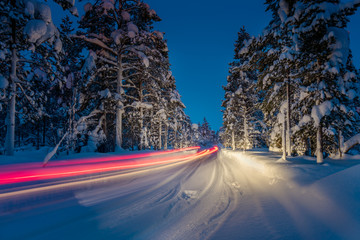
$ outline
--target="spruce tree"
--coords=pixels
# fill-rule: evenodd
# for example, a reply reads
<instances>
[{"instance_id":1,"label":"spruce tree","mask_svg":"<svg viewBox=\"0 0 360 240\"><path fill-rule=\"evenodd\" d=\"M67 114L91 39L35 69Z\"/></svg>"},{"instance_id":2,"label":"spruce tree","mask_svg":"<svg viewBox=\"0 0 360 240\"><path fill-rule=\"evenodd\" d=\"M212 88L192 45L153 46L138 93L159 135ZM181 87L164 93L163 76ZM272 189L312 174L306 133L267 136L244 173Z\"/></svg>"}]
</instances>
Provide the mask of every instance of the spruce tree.
<instances>
[{"instance_id":1,"label":"spruce tree","mask_svg":"<svg viewBox=\"0 0 360 240\"><path fill-rule=\"evenodd\" d=\"M20 91L24 92L21 85L24 74L24 62L30 62L24 54L31 52L35 52L41 54L45 54L49 51L41 52L39 50L44 43L49 44L53 51L59 52L61 49L61 41L57 30L52 21L50 8L45 2L33 0L25 1L8 0L0 2L1 22L1 47L5 52L8 57L8 63L9 67L3 76L8 82L6 87L8 95L6 103L7 107L7 118L6 123L7 127L6 140L6 155L14 155L16 104L16 98ZM75 10L70 2L63 0L57 0L57 2L62 5L64 9L70 8Z\"/></svg>"},{"instance_id":2,"label":"spruce tree","mask_svg":"<svg viewBox=\"0 0 360 240\"><path fill-rule=\"evenodd\" d=\"M223 118L224 122L225 131L222 137L224 142L230 143L233 150L237 148L248 149L253 147L261 138L262 116L258 107L261 92L257 88L257 77L256 70L247 68L248 56L248 50L245 46L250 39L250 36L243 27L238 34L238 38L235 44L235 54L234 61L230 65L228 80L228 84L224 87L225 93L225 99L223 102L223 107L225 107Z\"/></svg>"},{"instance_id":3,"label":"spruce tree","mask_svg":"<svg viewBox=\"0 0 360 240\"><path fill-rule=\"evenodd\" d=\"M112 127L115 133L115 149L122 149L123 118L125 103L124 95L127 90L126 87L132 75L139 74L138 69L140 63L147 69L149 66L149 60L145 53L147 49L144 40L150 39L152 23L160 20L154 11L150 9L148 5L140 1L126 0L117 0L115 1L98 1L93 5L89 3L85 5L85 14L80 22L80 28L84 30L78 33L76 37L81 39L88 43L88 49L91 50L92 57L96 65L96 70L93 77L89 79L89 85L93 85L93 91L88 97L93 98L99 94L102 99L89 105L93 110L97 110L98 114L103 115L99 119L115 118L115 123ZM108 133L114 132L104 128L104 124L112 126L111 122L107 123L103 122L95 124ZM91 102L89 98L87 102ZM92 128L98 128L94 126Z\"/></svg>"},{"instance_id":4,"label":"spruce tree","mask_svg":"<svg viewBox=\"0 0 360 240\"><path fill-rule=\"evenodd\" d=\"M336 145L340 146L342 137L344 134L347 138L358 129L358 121L359 117L355 107L358 101L358 97L354 93L358 91L358 78L356 78L349 48L349 38L347 30L345 30L347 22L349 21L348 17L353 14L360 4L356 3L342 4L338 1L324 1L310 2L304 1L296 5L296 14L292 19L294 26L294 33L297 36L296 41L297 46L301 55L301 59L299 75L302 77L300 99L299 104L301 108L301 113L300 128L312 129L317 132L316 139L316 148L317 162L322 164L324 152L331 153L336 151ZM315 143L314 137L310 140Z\"/></svg>"}]
</instances>

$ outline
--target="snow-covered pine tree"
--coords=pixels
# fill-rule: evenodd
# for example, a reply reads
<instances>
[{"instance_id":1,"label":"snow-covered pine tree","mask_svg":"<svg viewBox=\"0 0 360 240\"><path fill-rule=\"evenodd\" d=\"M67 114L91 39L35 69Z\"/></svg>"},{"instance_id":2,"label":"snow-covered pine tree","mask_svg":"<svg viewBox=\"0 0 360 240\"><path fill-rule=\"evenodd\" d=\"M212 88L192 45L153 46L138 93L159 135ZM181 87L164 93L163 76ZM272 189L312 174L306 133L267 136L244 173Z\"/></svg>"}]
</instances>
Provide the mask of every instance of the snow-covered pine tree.
<instances>
[{"instance_id":1,"label":"snow-covered pine tree","mask_svg":"<svg viewBox=\"0 0 360 240\"><path fill-rule=\"evenodd\" d=\"M215 132L211 129L210 125L206 119L205 116L202 124L199 124L199 131L200 139L199 144L202 146L206 147L210 147L216 143L216 139Z\"/></svg>"},{"instance_id":2,"label":"snow-covered pine tree","mask_svg":"<svg viewBox=\"0 0 360 240\"><path fill-rule=\"evenodd\" d=\"M257 81L256 70L247 68L248 56L249 56L248 51L245 46L250 39L250 36L243 27L239 32L235 45L235 55L234 60L230 65L228 80L228 84L224 87L225 93L225 99L223 102L223 107L225 107L223 118L225 131L222 137L224 142L230 143L233 150L238 147L242 149L247 149L252 148L255 142L261 142L262 115L260 109L258 109L258 103L261 98L260 93L256 87Z\"/></svg>"},{"instance_id":3,"label":"snow-covered pine tree","mask_svg":"<svg viewBox=\"0 0 360 240\"><path fill-rule=\"evenodd\" d=\"M139 74L137 67L139 62L143 64L146 68L149 66L149 60L144 52L147 48L144 44L144 39L147 39L151 34L152 22L160 20L156 13L146 4L139 0L102 0L94 3L94 5L88 2L85 6L85 13L80 22L80 28L84 30L78 33L76 37L82 39L88 43L88 49L91 51L89 57L94 61L88 60L96 64L96 71L94 76L89 79L88 84L93 91L89 93L85 102L94 102L88 106L93 109L87 112L93 112L95 111L104 117L97 116L96 118L106 120L108 113L110 119L115 118L115 124L112 128L115 133L115 149L122 149L123 134L122 125L124 110L124 95L127 82L133 74ZM93 124L92 128L110 134L111 121L107 122ZM101 99L95 103L93 99L98 97L99 95ZM84 106L84 109L89 108Z\"/></svg>"},{"instance_id":4,"label":"snow-covered pine tree","mask_svg":"<svg viewBox=\"0 0 360 240\"><path fill-rule=\"evenodd\" d=\"M239 134L235 134L235 130L240 129L235 127L235 124L238 123L234 114L230 107L232 102L228 101L227 103L222 105L226 109L222 110L223 114L223 127L224 125L223 131L221 135L221 140L224 146L227 147L231 147L234 151L236 148L236 141L235 136L239 136Z\"/></svg>"},{"instance_id":5,"label":"snow-covered pine tree","mask_svg":"<svg viewBox=\"0 0 360 240\"><path fill-rule=\"evenodd\" d=\"M191 138L192 145L200 145L200 134L199 130L200 123L196 124L197 123L193 123L191 124L192 140Z\"/></svg>"},{"instance_id":6,"label":"snow-covered pine tree","mask_svg":"<svg viewBox=\"0 0 360 240\"><path fill-rule=\"evenodd\" d=\"M161 101L162 92L166 81L166 75L169 70L169 63L167 53L167 45L163 38L163 34L155 30L153 33L146 36L143 40L143 53L147 56L149 63L147 67L139 63L136 69L137 73L131 75L124 86L129 89L124 94L125 99L129 102L127 112L131 112L131 115L137 115L136 119L127 122L132 125L137 125L137 133L135 138L139 139L139 149L149 148L152 144L151 142L156 141L152 136L154 128L154 114L164 107L164 105ZM158 129L156 129L156 135L158 135ZM146 136L147 141L144 140Z\"/></svg>"},{"instance_id":7,"label":"snow-covered pine tree","mask_svg":"<svg viewBox=\"0 0 360 240\"><path fill-rule=\"evenodd\" d=\"M238 120L240 120L239 125L242 131L242 139L241 148L245 150L252 148L255 144L255 142L260 142L263 123L262 125L262 116L261 111L259 108L259 103L261 99L261 92L257 88L257 74L256 70L250 70L247 66L247 48L244 49L246 42L250 40L250 36L243 27L238 34L239 37L235 45L236 46L235 51L237 51L237 56L234 58L237 62L231 70L232 72L236 72L237 74L238 87L235 93L236 100L239 104L238 112L240 113Z\"/></svg>"},{"instance_id":8,"label":"snow-covered pine tree","mask_svg":"<svg viewBox=\"0 0 360 240\"><path fill-rule=\"evenodd\" d=\"M192 124L189 116L186 115L185 118L185 122L184 120L182 128L181 137L180 148L194 146L196 145L192 142Z\"/></svg>"},{"instance_id":9,"label":"snow-covered pine tree","mask_svg":"<svg viewBox=\"0 0 360 240\"><path fill-rule=\"evenodd\" d=\"M161 94L161 100L164 111L161 112L162 117L164 133L163 138L163 143L164 149L170 147L179 148L181 140L180 142L183 127L188 118L184 111L185 106L181 100L181 97L176 87L176 83L175 78L172 74L172 72L168 70L166 73L166 79L163 83L163 86Z\"/></svg>"},{"instance_id":10,"label":"snow-covered pine tree","mask_svg":"<svg viewBox=\"0 0 360 240\"><path fill-rule=\"evenodd\" d=\"M3 77L8 81L6 88L8 94L6 98L7 112L7 117L6 124L7 128L5 150L7 155L13 155L14 151L15 133L15 124L16 100L17 96L21 90L23 77L19 75L23 70L24 62L27 62L26 56L22 54L31 53L28 51L36 52L39 46L46 42L58 53L61 48L61 42L59 38L58 31L52 21L50 8L44 1L28 0L9 0L0 2L1 22L1 46L10 61L8 70ZM64 9L71 8L74 13L73 1L61 0L57 0L55 1L62 5Z\"/></svg>"},{"instance_id":11,"label":"snow-covered pine tree","mask_svg":"<svg viewBox=\"0 0 360 240\"><path fill-rule=\"evenodd\" d=\"M330 1L322 0L317 2L309 1L300 1L295 5L294 16L291 20L294 27L295 43L301 55L301 62L298 75L302 77L301 88L299 103L302 117L298 125L300 129L308 129L305 131L317 131L316 142L313 135L308 135L313 146L316 146L317 163L323 163L323 152L330 153L335 152L337 147L341 149L342 136L346 135L347 139L358 130L359 115L355 108L358 103L359 81L353 68L349 47L349 32L345 29L350 17L360 5L360 1L353 1L349 3L340 3L340 1Z\"/></svg>"},{"instance_id":12,"label":"snow-covered pine tree","mask_svg":"<svg viewBox=\"0 0 360 240\"><path fill-rule=\"evenodd\" d=\"M222 136L222 141L226 147L231 147L234 151L236 148L236 142L239 142L241 134L240 135L241 127L238 125L240 124L239 117L240 119L238 110L240 105L235 97L235 93L238 88L238 83L236 75L231 74L228 78L228 84L223 87L225 91L225 100L223 100L222 107L224 107L223 114L223 119L224 133Z\"/></svg>"},{"instance_id":13,"label":"snow-covered pine tree","mask_svg":"<svg viewBox=\"0 0 360 240\"><path fill-rule=\"evenodd\" d=\"M81 53L83 48L82 42L77 39L71 38L71 36L74 32L73 22L70 20L69 16L65 16L60 25L60 36L62 43L62 50L59 55L60 71L62 76L56 83L54 87L52 87L52 95L56 100L59 106L56 110L57 112L53 118L52 124L56 126L56 129L61 129L62 132L68 132L66 140L66 148L67 152L71 152L75 150L76 147L77 131L76 127L78 118L79 96L82 84L81 69L83 58L84 58Z\"/></svg>"},{"instance_id":14,"label":"snow-covered pine tree","mask_svg":"<svg viewBox=\"0 0 360 240\"><path fill-rule=\"evenodd\" d=\"M236 40L235 47L234 61L230 64L229 71L229 75L227 78L227 85L223 87L225 94L224 99L222 103L222 107L226 109L222 110L223 113L223 119L224 133L222 136L222 140L226 147L231 147L234 151L236 148L236 143L241 141L241 132L243 128L241 127L240 118L241 118L239 109L241 108L241 104L235 93L239 89L240 83L239 78L240 72L236 70L241 65L238 53L244 42L250 39L250 35L246 31L244 27L238 32L238 39Z\"/></svg>"},{"instance_id":15,"label":"snow-covered pine tree","mask_svg":"<svg viewBox=\"0 0 360 240\"><path fill-rule=\"evenodd\" d=\"M156 148L160 149L162 148L163 128L163 124L166 119L167 114L166 113L167 103L165 100L166 92L170 90L167 85L168 83L168 76L171 76L170 65L168 55L167 41L164 38L163 33L158 31L154 31L153 34L151 44L152 42L151 52L149 53L150 65L149 69L148 69L151 80L152 90L149 96L149 100L152 104L153 108L152 115L149 119L150 128L151 136L150 136L153 140L153 144Z\"/></svg>"},{"instance_id":16,"label":"snow-covered pine tree","mask_svg":"<svg viewBox=\"0 0 360 240\"><path fill-rule=\"evenodd\" d=\"M168 134L169 142L173 148L179 148L180 146L182 130L183 125L186 120L186 115L184 111L185 107L181 100L181 97L175 87L170 93L170 102L168 106L169 108L169 112L168 127L169 125Z\"/></svg>"},{"instance_id":17,"label":"snow-covered pine tree","mask_svg":"<svg viewBox=\"0 0 360 240\"><path fill-rule=\"evenodd\" d=\"M259 56L257 66L259 70L259 79L258 84L259 88L263 90L265 94L261 105L267 122L271 129L271 140L270 145L273 147L279 147L279 138L285 147L283 156L289 155L293 152L291 131L297 114L293 107L293 103L297 93L299 79L296 76L296 60L297 54L294 43L292 30L293 26L287 21L289 17L293 15L294 11L294 6L295 1L285 0L266 0L267 10L272 12L273 18L261 37L257 39L254 43L259 42L261 54ZM285 135L280 133L285 132Z\"/></svg>"}]
</instances>

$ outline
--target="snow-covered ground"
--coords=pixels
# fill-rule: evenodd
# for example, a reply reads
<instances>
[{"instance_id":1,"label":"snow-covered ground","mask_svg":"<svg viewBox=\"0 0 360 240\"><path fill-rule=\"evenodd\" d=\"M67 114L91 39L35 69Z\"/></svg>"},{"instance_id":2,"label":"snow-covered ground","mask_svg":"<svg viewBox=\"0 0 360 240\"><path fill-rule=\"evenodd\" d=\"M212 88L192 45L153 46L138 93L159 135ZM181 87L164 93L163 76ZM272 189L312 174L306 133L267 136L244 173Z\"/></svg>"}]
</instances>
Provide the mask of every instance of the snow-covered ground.
<instances>
[{"instance_id":1,"label":"snow-covered ground","mask_svg":"<svg viewBox=\"0 0 360 240\"><path fill-rule=\"evenodd\" d=\"M237 180L241 185L242 196L236 209L226 221L221 229L214 234L213 239L312 239L359 239L360 233L360 174L360 165L358 160L327 161L324 165L316 165L315 159L307 158L291 158L287 164L280 160L280 155L273 153L258 151L244 153L228 151L222 151L219 158L225 161L234 161L237 165Z\"/></svg>"},{"instance_id":2,"label":"snow-covered ground","mask_svg":"<svg viewBox=\"0 0 360 240\"><path fill-rule=\"evenodd\" d=\"M188 162L158 167L108 176L100 179L96 178L84 181L81 186L66 186L37 193L25 194L21 196L2 198L0 193L0 239L359 239L360 233L360 160L329 160L323 165L318 166L312 158L293 158L286 162L278 161L280 155L264 151L238 152L223 150L216 155Z\"/></svg>"}]
</instances>

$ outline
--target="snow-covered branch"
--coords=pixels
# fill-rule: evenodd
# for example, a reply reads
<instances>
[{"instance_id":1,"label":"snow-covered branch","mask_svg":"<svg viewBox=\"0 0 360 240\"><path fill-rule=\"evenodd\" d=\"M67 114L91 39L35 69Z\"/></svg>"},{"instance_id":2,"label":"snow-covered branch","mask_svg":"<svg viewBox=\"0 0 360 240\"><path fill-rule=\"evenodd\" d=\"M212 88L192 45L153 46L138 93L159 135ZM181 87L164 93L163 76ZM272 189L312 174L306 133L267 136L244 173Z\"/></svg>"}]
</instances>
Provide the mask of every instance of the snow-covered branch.
<instances>
[{"instance_id":1,"label":"snow-covered branch","mask_svg":"<svg viewBox=\"0 0 360 240\"><path fill-rule=\"evenodd\" d=\"M350 149L354 147L355 145L360 144L360 133L352 137L344 143L342 148L342 152L347 153Z\"/></svg>"},{"instance_id":2,"label":"snow-covered branch","mask_svg":"<svg viewBox=\"0 0 360 240\"><path fill-rule=\"evenodd\" d=\"M81 39L89 43L95 44L96 45L102 48L107 50L115 55L119 54L116 52L108 46L105 43L98 39L94 38L89 38L83 35L73 35L70 37Z\"/></svg>"}]
</instances>

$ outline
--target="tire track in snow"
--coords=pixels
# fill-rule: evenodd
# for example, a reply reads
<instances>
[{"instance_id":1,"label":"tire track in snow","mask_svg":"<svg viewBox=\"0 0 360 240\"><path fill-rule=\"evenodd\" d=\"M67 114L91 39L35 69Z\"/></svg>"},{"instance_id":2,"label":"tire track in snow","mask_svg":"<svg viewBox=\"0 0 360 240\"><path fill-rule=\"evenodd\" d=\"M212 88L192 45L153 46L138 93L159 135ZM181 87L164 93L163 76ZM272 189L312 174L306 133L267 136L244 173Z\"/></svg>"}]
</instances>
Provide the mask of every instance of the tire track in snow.
<instances>
[{"instance_id":1,"label":"tire track in snow","mask_svg":"<svg viewBox=\"0 0 360 240\"><path fill-rule=\"evenodd\" d=\"M118 236L125 239L207 239L220 227L237 205L242 193L234 172L232 165L215 156L211 156L179 166L139 176L132 179L126 179L125 183L118 186L78 192L76 196L80 203L95 210L99 215L95 218L99 223L101 229L110 229L117 232Z\"/></svg>"},{"instance_id":2,"label":"tire track in snow","mask_svg":"<svg viewBox=\"0 0 360 240\"><path fill-rule=\"evenodd\" d=\"M201 167L197 168L195 173L183 178L180 184L182 189L176 198L172 199L172 203L169 206L169 211L164 217L163 222L147 230L135 237L135 239L143 239L147 238L156 239L207 239L221 225L235 206L240 196L238 191L231 182L232 175L228 175L230 170L227 166L218 159L213 157L202 164Z\"/></svg>"},{"instance_id":3,"label":"tire track in snow","mask_svg":"<svg viewBox=\"0 0 360 240\"><path fill-rule=\"evenodd\" d=\"M98 218L103 228L124 229L123 225L127 225L126 223L133 219L141 222L142 216L159 209L163 212L162 207L179 195L180 187L179 183L184 179L190 178L201 164L201 160L188 163L179 167L172 168L171 166L164 171L155 171L149 174L138 176L123 186L104 188L100 190L81 191L75 195L83 205L94 208L99 214ZM140 225L147 225L143 221ZM153 214L158 216L158 213ZM150 221L149 217L146 218Z\"/></svg>"}]
</instances>

